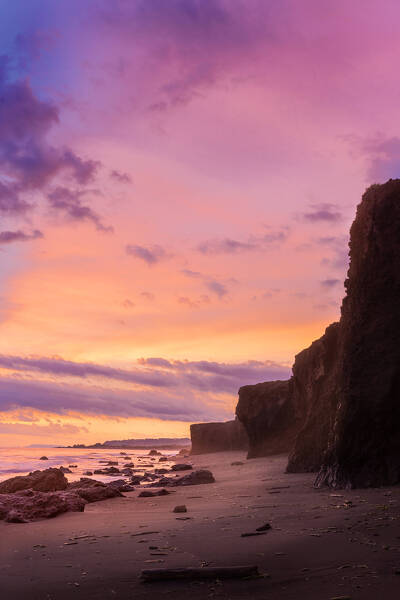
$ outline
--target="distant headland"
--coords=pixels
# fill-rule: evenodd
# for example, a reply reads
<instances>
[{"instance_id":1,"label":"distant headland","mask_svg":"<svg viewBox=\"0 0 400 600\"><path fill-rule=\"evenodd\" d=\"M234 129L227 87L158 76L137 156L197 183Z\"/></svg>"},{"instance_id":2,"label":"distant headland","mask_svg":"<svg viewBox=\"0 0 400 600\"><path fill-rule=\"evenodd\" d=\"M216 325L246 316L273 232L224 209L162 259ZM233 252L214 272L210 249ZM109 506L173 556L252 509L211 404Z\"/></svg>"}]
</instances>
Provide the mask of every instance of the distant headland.
<instances>
[{"instance_id":1,"label":"distant headland","mask_svg":"<svg viewBox=\"0 0 400 600\"><path fill-rule=\"evenodd\" d=\"M106 441L102 443L96 443L91 445L79 444L75 444L71 446L59 446L61 447L70 448L99 449L103 448L108 449L112 448L115 449L151 449L157 447L165 449L177 449L190 446L192 441L188 438L146 438L144 439L137 439L115 440Z\"/></svg>"}]
</instances>

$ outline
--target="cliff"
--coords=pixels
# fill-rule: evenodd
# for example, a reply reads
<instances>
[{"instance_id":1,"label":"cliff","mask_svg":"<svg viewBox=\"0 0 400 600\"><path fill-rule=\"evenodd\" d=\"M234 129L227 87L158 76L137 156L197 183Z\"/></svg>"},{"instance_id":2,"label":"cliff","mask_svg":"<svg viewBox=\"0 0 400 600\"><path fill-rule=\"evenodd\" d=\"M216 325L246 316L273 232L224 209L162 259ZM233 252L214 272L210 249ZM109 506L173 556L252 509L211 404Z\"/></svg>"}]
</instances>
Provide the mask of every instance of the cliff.
<instances>
[{"instance_id":1,"label":"cliff","mask_svg":"<svg viewBox=\"0 0 400 600\"><path fill-rule=\"evenodd\" d=\"M240 388L237 415L246 428L250 439L249 457L270 454L291 445L287 472L319 471L316 481L317 486L326 485L345 488L388 485L400 483L400 346L399 342L400 322L400 180L390 180L386 184L371 186L363 196L350 232L350 266L345 284L346 294L342 304L340 322L330 325L322 337L296 356L291 379L287 382L271 382Z\"/></svg>"},{"instance_id":2,"label":"cliff","mask_svg":"<svg viewBox=\"0 0 400 600\"><path fill-rule=\"evenodd\" d=\"M328 440L326 453L316 482L318 486L327 484L333 487L359 487L389 485L400 483L400 346L399 342L400 322L400 180L389 180L386 184L371 186L364 195L350 232L350 266L345 284L347 293L342 305L339 338L337 388L336 395L340 399Z\"/></svg>"},{"instance_id":3,"label":"cliff","mask_svg":"<svg viewBox=\"0 0 400 600\"><path fill-rule=\"evenodd\" d=\"M243 424L247 432L249 443L248 459L272 454L288 452L293 444L297 426L294 412L291 406L288 381L274 381L245 386L239 388L239 401L236 408L236 415Z\"/></svg>"},{"instance_id":4,"label":"cliff","mask_svg":"<svg viewBox=\"0 0 400 600\"><path fill-rule=\"evenodd\" d=\"M246 450L248 447L248 439L243 425L236 419L235 420L221 423L206 423L194 424L190 426L190 430L192 443L192 447L191 454L199 454L229 450Z\"/></svg>"}]
</instances>

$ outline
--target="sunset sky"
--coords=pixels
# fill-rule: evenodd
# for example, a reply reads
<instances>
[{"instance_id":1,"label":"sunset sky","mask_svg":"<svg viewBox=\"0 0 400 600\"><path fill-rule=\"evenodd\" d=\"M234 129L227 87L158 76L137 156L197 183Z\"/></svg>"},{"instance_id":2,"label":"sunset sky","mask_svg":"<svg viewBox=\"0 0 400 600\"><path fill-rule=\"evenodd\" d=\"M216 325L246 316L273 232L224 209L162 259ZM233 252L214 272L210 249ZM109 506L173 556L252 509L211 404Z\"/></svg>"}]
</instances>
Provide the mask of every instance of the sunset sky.
<instances>
[{"instance_id":1,"label":"sunset sky","mask_svg":"<svg viewBox=\"0 0 400 600\"><path fill-rule=\"evenodd\" d=\"M330 322L338 319L347 265L348 230L365 187L400 174L399 2L388 0L223 0L16 0L0 5L0 447L43 443L84 443L132 437L187 436L190 422L231 419L240 385L288 377L295 354L319 337Z\"/></svg>"}]
</instances>

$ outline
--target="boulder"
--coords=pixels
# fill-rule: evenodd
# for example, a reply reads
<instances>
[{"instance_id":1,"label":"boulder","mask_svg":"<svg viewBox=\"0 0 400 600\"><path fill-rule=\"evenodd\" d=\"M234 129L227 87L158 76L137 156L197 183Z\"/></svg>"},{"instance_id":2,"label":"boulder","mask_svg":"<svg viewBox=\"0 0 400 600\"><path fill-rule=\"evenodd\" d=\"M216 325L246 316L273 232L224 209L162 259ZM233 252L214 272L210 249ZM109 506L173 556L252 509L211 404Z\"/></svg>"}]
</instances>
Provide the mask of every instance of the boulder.
<instances>
[{"instance_id":1,"label":"boulder","mask_svg":"<svg viewBox=\"0 0 400 600\"><path fill-rule=\"evenodd\" d=\"M8 522L22 523L44 519L52 518L60 514L71 511L83 511L86 504L85 500L77 494L73 492L37 492L30 490L9 494L2 494L0 497L0 520L4 520Z\"/></svg>"},{"instance_id":2,"label":"boulder","mask_svg":"<svg viewBox=\"0 0 400 600\"><path fill-rule=\"evenodd\" d=\"M66 473L72 473L71 469L70 469L67 467L60 466L59 468L61 472L65 474Z\"/></svg>"},{"instance_id":3,"label":"boulder","mask_svg":"<svg viewBox=\"0 0 400 600\"><path fill-rule=\"evenodd\" d=\"M17 476L0 482L0 494L5 494L14 493L22 490L31 489L35 491L47 492L67 489L68 481L60 469L54 468L50 468L42 471L35 471L25 476Z\"/></svg>"},{"instance_id":4,"label":"boulder","mask_svg":"<svg viewBox=\"0 0 400 600\"><path fill-rule=\"evenodd\" d=\"M49 460L47 456L43 456L38 460Z\"/></svg>"},{"instance_id":5,"label":"boulder","mask_svg":"<svg viewBox=\"0 0 400 600\"><path fill-rule=\"evenodd\" d=\"M153 449L149 451L148 456L163 456L161 455L163 454L158 451L154 449Z\"/></svg>"},{"instance_id":6,"label":"boulder","mask_svg":"<svg viewBox=\"0 0 400 600\"><path fill-rule=\"evenodd\" d=\"M152 497L168 495L169 493L171 493L164 489L160 489L162 490L155 491L145 490L139 493L138 497Z\"/></svg>"},{"instance_id":7,"label":"boulder","mask_svg":"<svg viewBox=\"0 0 400 600\"><path fill-rule=\"evenodd\" d=\"M135 488L124 480L125 479L120 479L107 483L108 486L121 492L130 492L135 490Z\"/></svg>"},{"instance_id":8,"label":"boulder","mask_svg":"<svg viewBox=\"0 0 400 600\"><path fill-rule=\"evenodd\" d=\"M187 508L186 505L179 505L175 506L172 512L177 513L185 513L187 512Z\"/></svg>"},{"instance_id":9,"label":"boulder","mask_svg":"<svg viewBox=\"0 0 400 600\"><path fill-rule=\"evenodd\" d=\"M193 469L193 468L191 464L183 463L177 463L179 464L175 464L171 467L171 471L180 471L189 470Z\"/></svg>"},{"instance_id":10,"label":"boulder","mask_svg":"<svg viewBox=\"0 0 400 600\"><path fill-rule=\"evenodd\" d=\"M163 485L179 486L183 486L205 484L214 483L215 481L211 471L204 469L198 469L200 470L195 470L181 477L173 479L162 478L167 479L167 483L163 483Z\"/></svg>"},{"instance_id":11,"label":"boulder","mask_svg":"<svg viewBox=\"0 0 400 600\"><path fill-rule=\"evenodd\" d=\"M164 462L168 461L168 458L163 456L161 456L158 460L158 462Z\"/></svg>"},{"instance_id":12,"label":"boulder","mask_svg":"<svg viewBox=\"0 0 400 600\"><path fill-rule=\"evenodd\" d=\"M107 484L94 480L82 477L80 481L73 482L68 485L68 491L73 491L89 503L100 501L116 497L121 497L122 493L117 489Z\"/></svg>"},{"instance_id":13,"label":"boulder","mask_svg":"<svg viewBox=\"0 0 400 600\"><path fill-rule=\"evenodd\" d=\"M246 430L249 442L248 458L252 458L288 452L293 444L298 427L292 407L289 391L289 381L272 381L251 385L244 386L239 389L239 399L236 409L236 415Z\"/></svg>"},{"instance_id":14,"label":"boulder","mask_svg":"<svg viewBox=\"0 0 400 600\"><path fill-rule=\"evenodd\" d=\"M231 421L218 423L207 423L191 424L190 431L192 443L192 447L191 454L195 455L199 454L222 451L247 450L248 446L248 439L246 431L241 422L236 419ZM188 450L184 449L185 457Z\"/></svg>"}]
</instances>

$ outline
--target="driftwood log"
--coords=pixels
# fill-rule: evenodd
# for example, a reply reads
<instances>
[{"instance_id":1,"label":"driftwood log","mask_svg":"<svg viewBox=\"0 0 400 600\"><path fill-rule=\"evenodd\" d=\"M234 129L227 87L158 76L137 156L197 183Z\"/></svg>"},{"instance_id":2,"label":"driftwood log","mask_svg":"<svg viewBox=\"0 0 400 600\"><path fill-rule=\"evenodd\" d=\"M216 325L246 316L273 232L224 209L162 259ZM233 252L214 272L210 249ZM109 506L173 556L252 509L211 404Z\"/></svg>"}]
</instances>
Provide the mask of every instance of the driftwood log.
<instances>
[{"instance_id":1,"label":"driftwood log","mask_svg":"<svg viewBox=\"0 0 400 600\"><path fill-rule=\"evenodd\" d=\"M180 579L181 580L218 579L235 578L254 577L259 575L258 568L256 565L244 566L210 567L189 567L172 569L168 568L154 569L147 569L142 571L141 576L142 582L151 582Z\"/></svg>"}]
</instances>

